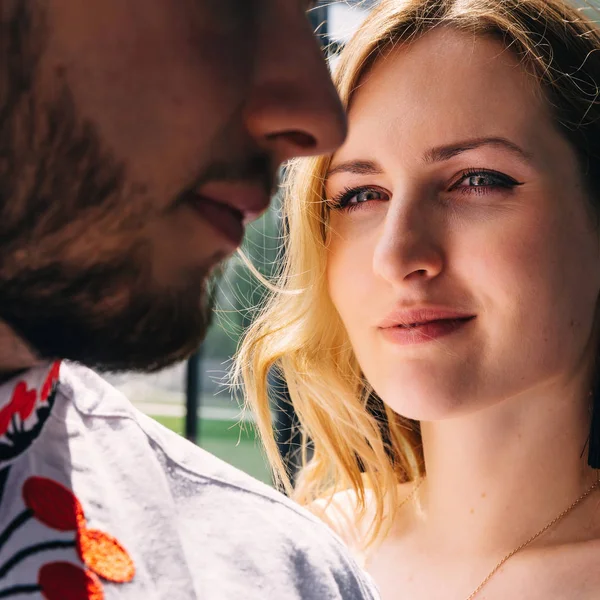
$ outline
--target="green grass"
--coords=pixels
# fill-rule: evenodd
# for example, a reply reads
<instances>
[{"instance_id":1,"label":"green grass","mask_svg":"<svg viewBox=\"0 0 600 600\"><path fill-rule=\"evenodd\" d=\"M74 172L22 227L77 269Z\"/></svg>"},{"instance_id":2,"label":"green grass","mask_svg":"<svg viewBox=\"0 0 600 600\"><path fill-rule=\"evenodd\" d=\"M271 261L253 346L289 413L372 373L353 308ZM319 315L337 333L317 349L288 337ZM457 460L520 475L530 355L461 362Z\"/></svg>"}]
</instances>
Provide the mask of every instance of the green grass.
<instances>
[{"instance_id":1,"label":"green grass","mask_svg":"<svg viewBox=\"0 0 600 600\"><path fill-rule=\"evenodd\" d=\"M272 483L269 471L252 426L247 424L242 427L236 422L219 420L198 420L198 437L199 445L216 456L243 471L260 480L270 484ZM184 419L178 417L153 416L158 422L182 436L184 428Z\"/></svg>"}]
</instances>

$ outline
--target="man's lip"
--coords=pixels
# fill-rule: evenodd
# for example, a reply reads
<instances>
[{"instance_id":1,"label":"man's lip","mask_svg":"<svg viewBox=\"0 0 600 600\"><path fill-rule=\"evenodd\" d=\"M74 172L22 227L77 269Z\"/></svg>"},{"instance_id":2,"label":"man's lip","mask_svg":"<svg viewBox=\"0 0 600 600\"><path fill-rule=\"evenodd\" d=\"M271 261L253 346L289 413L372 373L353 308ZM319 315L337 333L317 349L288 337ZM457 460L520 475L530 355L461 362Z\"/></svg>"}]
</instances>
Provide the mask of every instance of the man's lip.
<instances>
[{"instance_id":1,"label":"man's lip","mask_svg":"<svg viewBox=\"0 0 600 600\"><path fill-rule=\"evenodd\" d=\"M249 182L238 182L214 181L202 185L195 193L199 196L207 199L211 201L225 205L240 213L245 224L259 217L268 207L270 200L270 193L264 186L257 183Z\"/></svg>"},{"instance_id":2,"label":"man's lip","mask_svg":"<svg viewBox=\"0 0 600 600\"><path fill-rule=\"evenodd\" d=\"M243 214L236 209L208 198L195 194L190 194L186 196L186 203L191 207L207 222L232 244L232 250L240 246L243 239L245 229L243 219Z\"/></svg>"},{"instance_id":3,"label":"man's lip","mask_svg":"<svg viewBox=\"0 0 600 600\"><path fill-rule=\"evenodd\" d=\"M417 308L395 310L388 314L384 320L377 325L381 329L401 326L408 327L421 325L436 321L453 320L465 320L475 318L474 313L467 313L463 311L444 307L415 307Z\"/></svg>"}]
</instances>

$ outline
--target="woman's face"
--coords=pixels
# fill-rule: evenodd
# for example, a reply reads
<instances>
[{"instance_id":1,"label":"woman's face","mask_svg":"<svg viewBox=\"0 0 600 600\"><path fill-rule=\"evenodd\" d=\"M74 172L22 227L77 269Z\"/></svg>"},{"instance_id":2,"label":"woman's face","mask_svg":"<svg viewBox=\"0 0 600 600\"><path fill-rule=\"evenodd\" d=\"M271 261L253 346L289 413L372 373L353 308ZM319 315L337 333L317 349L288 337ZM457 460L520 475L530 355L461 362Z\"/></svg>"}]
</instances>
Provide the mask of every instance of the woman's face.
<instances>
[{"instance_id":1,"label":"woman's face","mask_svg":"<svg viewBox=\"0 0 600 600\"><path fill-rule=\"evenodd\" d=\"M407 48L399 48L377 63L360 84L349 113L349 138L333 159L325 185L330 211L331 237L328 260L328 282L331 298L342 320L364 374L382 399L401 415L420 420L431 420L468 412L529 391L543 392L553 386L566 386L585 372L592 355L591 334L600 284L600 249L589 197L574 151L555 127L540 93L514 57L496 42L445 29L430 33Z\"/></svg>"}]
</instances>

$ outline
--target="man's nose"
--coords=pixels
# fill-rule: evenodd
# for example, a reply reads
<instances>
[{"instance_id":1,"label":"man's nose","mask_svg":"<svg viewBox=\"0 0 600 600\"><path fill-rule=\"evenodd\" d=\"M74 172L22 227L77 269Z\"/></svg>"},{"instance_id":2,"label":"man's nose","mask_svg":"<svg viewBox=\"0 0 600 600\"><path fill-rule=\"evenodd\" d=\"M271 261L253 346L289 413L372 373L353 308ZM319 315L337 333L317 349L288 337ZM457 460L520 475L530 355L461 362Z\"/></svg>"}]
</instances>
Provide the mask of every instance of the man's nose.
<instances>
[{"instance_id":1,"label":"man's nose","mask_svg":"<svg viewBox=\"0 0 600 600\"><path fill-rule=\"evenodd\" d=\"M246 127L261 148L269 153L278 164L294 157L324 154L332 152L343 143L346 135L346 118L323 56L307 18L297 9L293 11L287 11L277 19L266 18L259 35L254 77L249 97L246 101L244 115Z\"/></svg>"}]
</instances>

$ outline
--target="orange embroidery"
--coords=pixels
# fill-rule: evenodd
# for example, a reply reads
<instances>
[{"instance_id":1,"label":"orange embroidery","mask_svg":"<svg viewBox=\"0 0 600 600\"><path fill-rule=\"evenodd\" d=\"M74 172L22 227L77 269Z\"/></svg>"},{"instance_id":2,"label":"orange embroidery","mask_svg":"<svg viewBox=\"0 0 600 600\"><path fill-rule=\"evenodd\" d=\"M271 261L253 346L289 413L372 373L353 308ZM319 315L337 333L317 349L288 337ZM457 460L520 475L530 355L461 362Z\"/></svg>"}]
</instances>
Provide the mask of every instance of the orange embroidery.
<instances>
[{"instance_id":1,"label":"orange embroidery","mask_svg":"<svg viewBox=\"0 0 600 600\"><path fill-rule=\"evenodd\" d=\"M44 597L48 600L104 600L104 595L102 585L96 575L68 562L54 562L41 567L38 576L38 584Z\"/></svg>"},{"instance_id":2,"label":"orange embroidery","mask_svg":"<svg viewBox=\"0 0 600 600\"><path fill-rule=\"evenodd\" d=\"M124 583L132 580L135 573L134 563L117 539L99 530L86 528L79 530L77 542L78 551L82 561L86 564L96 573L104 579L114 582Z\"/></svg>"}]
</instances>

